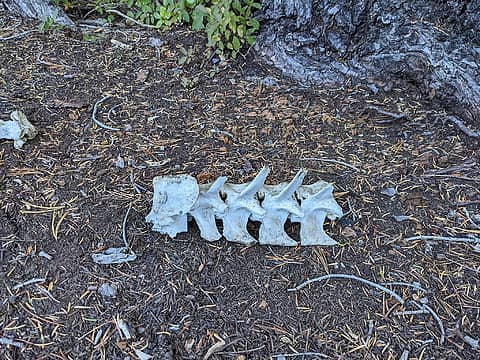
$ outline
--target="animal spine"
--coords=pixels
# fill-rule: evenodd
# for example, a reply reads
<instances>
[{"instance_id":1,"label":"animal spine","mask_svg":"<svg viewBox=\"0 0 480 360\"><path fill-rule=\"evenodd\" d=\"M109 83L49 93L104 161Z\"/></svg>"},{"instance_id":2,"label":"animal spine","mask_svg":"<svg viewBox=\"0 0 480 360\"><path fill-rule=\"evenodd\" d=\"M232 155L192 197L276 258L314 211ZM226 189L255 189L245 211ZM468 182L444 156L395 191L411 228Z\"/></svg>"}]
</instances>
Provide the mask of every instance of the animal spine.
<instances>
[{"instance_id":1,"label":"animal spine","mask_svg":"<svg viewBox=\"0 0 480 360\"><path fill-rule=\"evenodd\" d=\"M344 216L342 210L333 197L333 185L322 181L309 185L301 185L307 172L303 169L299 171L291 182L277 185L265 185L264 183L269 171L269 167L264 167L251 182L244 184L229 184L226 177L221 177L211 184L198 184L193 176L185 175L155 177L153 181L154 191L152 209L145 220L153 224L152 230L175 237L178 233L188 231L187 220L190 215L196 222L200 230L200 236L207 241L216 241L222 237L216 226L216 218L223 221L223 235L227 241L249 245L258 242L263 245L296 246L297 242L285 233L284 227L286 220L300 223L300 233L301 245L335 245L336 241L327 235L323 228L325 218L334 219ZM248 220L261 222L258 241L247 231Z\"/></svg>"}]
</instances>

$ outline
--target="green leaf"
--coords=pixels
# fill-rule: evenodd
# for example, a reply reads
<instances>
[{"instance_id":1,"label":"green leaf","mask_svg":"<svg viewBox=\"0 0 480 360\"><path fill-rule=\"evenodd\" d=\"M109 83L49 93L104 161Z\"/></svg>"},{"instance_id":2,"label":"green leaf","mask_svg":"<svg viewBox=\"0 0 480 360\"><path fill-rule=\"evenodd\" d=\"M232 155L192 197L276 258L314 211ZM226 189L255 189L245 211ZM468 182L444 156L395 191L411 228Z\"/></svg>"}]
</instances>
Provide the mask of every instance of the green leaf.
<instances>
[{"instance_id":1,"label":"green leaf","mask_svg":"<svg viewBox=\"0 0 480 360\"><path fill-rule=\"evenodd\" d=\"M241 4L239 0L234 0L232 3L232 8L238 12L240 13L242 9L242 8Z\"/></svg>"},{"instance_id":2,"label":"green leaf","mask_svg":"<svg viewBox=\"0 0 480 360\"><path fill-rule=\"evenodd\" d=\"M249 35L247 35L246 38L245 38L249 46L250 44L250 46L253 45L255 42L255 38L253 36Z\"/></svg>"},{"instance_id":3,"label":"green leaf","mask_svg":"<svg viewBox=\"0 0 480 360\"><path fill-rule=\"evenodd\" d=\"M245 34L244 31L244 27L243 25L239 25L237 28L237 33L239 37L243 38Z\"/></svg>"},{"instance_id":4,"label":"green leaf","mask_svg":"<svg viewBox=\"0 0 480 360\"><path fill-rule=\"evenodd\" d=\"M257 19L253 18L252 18L248 20L247 24L255 31L259 29L260 25L259 21Z\"/></svg>"},{"instance_id":5,"label":"green leaf","mask_svg":"<svg viewBox=\"0 0 480 360\"><path fill-rule=\"evenodd\" d=\"M238 37L236 36L234 36L232 40L233 49L235 50L239 50L241 46L241 43Z\"/></svg>"},{"instance_id":6,"label":"green leaf","mask_svg":"<svg viewBox=\"0 0 480 360\"><path fill-rule=\"evenodd\" d=\"M192 29L195 30L199 30L204 28L204 19L207 14L207 12L204 6L202 5L197 5L193 11L192 14Z\"/></svg>"}]
</instances>

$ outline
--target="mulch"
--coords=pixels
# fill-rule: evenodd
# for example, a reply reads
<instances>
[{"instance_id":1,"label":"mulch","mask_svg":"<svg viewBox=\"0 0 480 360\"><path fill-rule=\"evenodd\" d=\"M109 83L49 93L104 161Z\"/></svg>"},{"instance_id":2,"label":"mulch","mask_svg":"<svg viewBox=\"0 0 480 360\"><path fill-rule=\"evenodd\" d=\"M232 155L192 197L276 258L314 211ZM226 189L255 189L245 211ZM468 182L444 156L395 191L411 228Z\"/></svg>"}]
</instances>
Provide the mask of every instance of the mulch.
<instances>
[{"instance_id":1,"label":"mulch","mask_svg":"<svg viewBox=\"0 0 480 360\"><path fill-rule=\"evenodd\" d=\"M4 359L139 359L142 351L159 359L270 359L304 352L293 359L397 359L402 355L412 359L477 359L480 354L464 337L480 339L480 251L473 244L438 241L404 241L408 237L418 235L462 237L480 235L480 145L444 119L446 115L422 100L423 96L410 89L394 87L391 92L374 94L361 87L339 89L305 88L282 77L251 52L234 62L223 63L204 57L205 38L182 28L163 33L119 26L78 30L33 31L13 40L0 41L0 118L5 121L12 110L22 110L40 133L17 151L10 141L0 140L0 357ZM334 183L337 200L347 214L337 222L327 222L325 229L340 246L287 248L238 245L221 240L212 244L202 240L195 225L175 239L152 232L144 219L151 206L153 176L188 173L205 182L225 174L232 183L250 181L264 164L272 168L267 183L289 181L301 167L308 169L307 184L321 179ZM138 260L120 265L97 265L90 256L113 246L122 246L122 222L128 205L132 205L125 232ZM378 283L408 283L385 285L406 300L405 306L378 289L345 279L332 279L292 292L286 291L310 278L337 273L354 275ZM36 25L0 13L0 37L36 29ZM427 304L436 315L403 313L417 309L412 302ZM97 120L119 131L103 129L92 121L93 106L106 95L111 96L97 105ZM104 283L117 289L115 296L103 296L98 291ZM442 343L440 325L444 327L445 339ZM287 231L299 234L294 224Z\"/></svg>"}]
</instances>

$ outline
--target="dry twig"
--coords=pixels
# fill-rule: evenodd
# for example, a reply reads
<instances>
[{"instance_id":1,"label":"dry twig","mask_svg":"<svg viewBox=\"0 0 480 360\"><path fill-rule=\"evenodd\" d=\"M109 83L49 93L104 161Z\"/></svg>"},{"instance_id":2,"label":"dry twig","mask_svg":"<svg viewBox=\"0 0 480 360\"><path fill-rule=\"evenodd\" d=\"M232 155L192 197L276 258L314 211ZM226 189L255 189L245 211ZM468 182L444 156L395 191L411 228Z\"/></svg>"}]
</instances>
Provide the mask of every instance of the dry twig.
<instances>
[{"instance_id":1,"label":"dry twig","mask_svg":"<svg viewBox=\"0 0 480 360\"><path fill-rule=\"evenodd\" d=\"M122 227L122 238L126 248L129 249L130 249L127 239L126 233L126 229L127 219L130 211L132 207L132 203L130 203L123 220Z\"/></svg>"},{"instance_id":2,"label":"dry twig","mask_svg":"<svg viewBox=\"0 0 480 360\"><path fill-rule=\"evenodd\" d=\"M112 13L124 18L140 26L153 29L157 29L157 27L152 25L142 23L117 10L113 9L106 9L105 11L108 13Z\"/></svg>"},{"instance_id":3,"label":"dry twig","mask_svg":"<svg viewBox=\"0 0 480 360\"><path fill-rule=\"evenodd\" d=\"M406 118L407 115L402 113L395 113L386 111L376 106L372 105L371 105L366 108L374 110L381 114L386 115L393 118L395 120L400 120Z\"/></svg>"},{"instance_id":4,"label":"dry twig","mask_svg":"<svg viewBox=\"0 0 480 360\"><path fill-rule=\"evenodd\" d=\"M291 357L308 356L312 356L325 358L329 359L330 357L326 355L321 353L311 352L303 352L305 353L300 353L282 354L272 355L272 358L282 359L284 358Z\"/></svg>"},{"instance_id":5,"label":"dry twig","mask_svg":"<svg viewBox=\"0 0 480 360\"><path fill-rule=\"evenodd\" d=\"M28 285L40 283L44 282L47 280L44 278L36 278L20 283L14 286L13 289L16 290Z\"/></svg>"},{"instance_id":6,"label":"dry twig","mask_svg":"<svg viewBox=\"0 0 480 360\"><path fill-rule=\"evenodd\" d=\"M0 37L0 41L5 41L22 38L23 37L28 35L32 33L38 32L38 30L34 29L35 30L30 30L20 33L5 37Z\"/></svg>"},{"instance_id":7,"label":"dry twig","mask_svg":"<svg viewBox=\"0 0 480 360\"><path fill-rule=\"evenodd\" d=\"M428 236L422 235L424 236L415 236L403 239L406 241L425 240L441 241L456 242L479 244L480 244L480 239L476 237L460 238L453 237L433 236Z\"/></svg>"},{"instance_id":8,"label":"dry twig","mask_svg":"<svg viewBox=\"0 0 480 360\"><path fill-rule=\"evenodd\" d=\"M355 280L363 283L385 292L395 298L399 303L404 304L404 300L398 294L391 290L381 285L365 279L358 277L354 275L342 274L330 274L308 280L293 288L286 290L290 292L295 292L312 283L329 279L334 278L346 279Z\"/></svg>"},{"instance_id":9,"label":"dry twig","mask_svg":"<svg viewBox=\"0 0 480 360\"><path fill-rule=\"evenodd\" d=\"M94 104L94 107L92 113L92 120L99 126L104 129L110 130L113 131L120 131L120 129L118 128L111 127L107 125L104 124L96 118L97 109L99 104L106 100L110 98L111 96L108 95L103 97Z\"/></svg>"},{"instance_id":10,"label":"dry twig","mask_svg":"<svg viewBox=\"0 0 480 360\"><path fill-rule=\"evenodd\" d=\"M470 129L458 118L454 116L447 116L447 121L449 121L453 123L463 132L468 136L477 138L480 137L480 131L475 131Z\"/></svg>"},{"instance_id":11,"label":"dry twig","mask_svg":"<svg viewBox=\"0 0 480 360\"><path fill-rule=\"evenodd\" d=\"M8 345L20 348L23 348L24 346L24 344L22 343L6 337L0 337L0 345Z\"/></svg>"},{"instance_id":12,"label":"dry twig","mask_svg":"<svg viewBox=\"0 0 480 360\"><path fill-rule=\"evenodd\" d=\"M464 208L464 213L469 221L472 227L477 230L480 230L480 225L479 225L471 218L470 214L467 209L468 208Z\"/></svg>"},{"instance_id":13,"label":"dry twig","mask_svg":"<svg viewBox=\"0 0 480 360\"><path fill-rule=\"evenodd\" d=\"M203 358L203 360L207 360L208 359L214 354L220 351L224 348L226 344L224 340L222 339L219 340L219 341L214 344L209 348L207 352Z\"/></svg>"},{"instance_id":14,"label":"dry twig","mask_svg":"<svg viewBox=\"0 0 480 360\"><path fill-rule=\"evenodd\" d=\"M435 319L439 326L441 334L440 341L440 345L443 345L445 340L445 332L442 320L440 318L432 308L425 304L418 304L417 302L413 301L412 302L418 309L423 310L427 310L432 316Z\"/></svg>"},{"instance_id":15,"label":"dry twig","mask_svg":"<svg viewBox=\"0 0 480 360\"><path fill-rule=\"evenodd\" d=\"M413 282L415 283L397 282L389 282L385 283L382 283L382 285L387 286L404 286L411 287L418 290L426 292L426 289L422 288L419 283Z\"/></svg>"}]
</instances>

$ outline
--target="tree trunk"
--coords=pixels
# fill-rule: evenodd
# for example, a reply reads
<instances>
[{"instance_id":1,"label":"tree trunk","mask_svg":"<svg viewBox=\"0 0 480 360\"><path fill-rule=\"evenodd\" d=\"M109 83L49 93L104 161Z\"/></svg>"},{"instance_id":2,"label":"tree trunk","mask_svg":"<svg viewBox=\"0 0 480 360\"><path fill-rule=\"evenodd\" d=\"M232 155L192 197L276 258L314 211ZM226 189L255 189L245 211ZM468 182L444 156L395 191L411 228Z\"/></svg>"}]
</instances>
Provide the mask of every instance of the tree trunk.
<instances>
[{"instance_id":1,"label":"tree trunk","mask_svg":"<svg viewBox=\"0 0 480 360\"><path fill-rule=\"evenodd\" d=\"M368 85L375 93L379 89L388 90L394 84L414 84L428 98L441 101L447 110L459 115L473 125L480 125L480 1L457 0L445 2L425 0L264 0L262 13L263 27L257 39L256 50L285 74L305 83L329 86L336 86L348 83Z\"/></svg>"},{"instance_id":2,"label":"tree trunk","mask_svg":"<svg viewBox=\"0 0 480 360\"><path fill-rule=\"evenodd\" d=\"M61 24L67 26L74 26L73 22L65 13L62 9L58 7L53 5L47 0L3 0L4 6L10 11L18 14L24 17L40 19L44 19L49 18L53 19L56 23Z\"/></svg>"}]
</instances>

